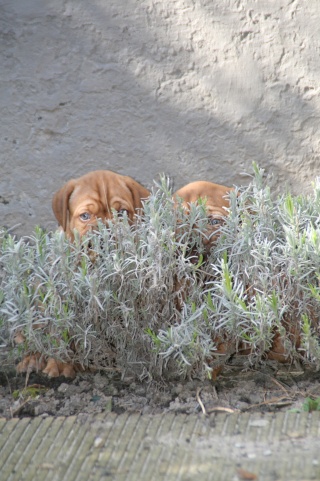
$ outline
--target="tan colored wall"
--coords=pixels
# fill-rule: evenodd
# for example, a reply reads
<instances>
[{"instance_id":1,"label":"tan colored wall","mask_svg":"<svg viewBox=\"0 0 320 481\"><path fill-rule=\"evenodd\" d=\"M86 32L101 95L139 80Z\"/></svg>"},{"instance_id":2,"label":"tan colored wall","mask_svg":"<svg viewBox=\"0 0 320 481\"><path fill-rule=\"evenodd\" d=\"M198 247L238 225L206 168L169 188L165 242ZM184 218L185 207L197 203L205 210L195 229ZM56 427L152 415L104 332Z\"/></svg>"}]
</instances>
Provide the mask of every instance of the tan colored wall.
<instances>
[{"instance_id":1,"label":"tan colored wall","mask_svg":"<svg viewBox=\"0 0 320 481\"><path fill-rule=\"evenodd\" d=\"M1 0L0 5L0 87L1 130L0 143L0 207L1 223L11 227L19 223L14 232L29 234L37 223L51 229L56 226L51 209L51 195L64 181L93 169L106 168L131 175L148 187L161 172L171 175L177 188L191 180L204 179L231 185L247 183L252 161L256 161L269 172L274 172L280 190L287 183L295 193L310 189L311 182L320 172L319 118L320 114L320 19L319 0L300 2L292 0L104 0Z\"/></svg>"}]
</instances>

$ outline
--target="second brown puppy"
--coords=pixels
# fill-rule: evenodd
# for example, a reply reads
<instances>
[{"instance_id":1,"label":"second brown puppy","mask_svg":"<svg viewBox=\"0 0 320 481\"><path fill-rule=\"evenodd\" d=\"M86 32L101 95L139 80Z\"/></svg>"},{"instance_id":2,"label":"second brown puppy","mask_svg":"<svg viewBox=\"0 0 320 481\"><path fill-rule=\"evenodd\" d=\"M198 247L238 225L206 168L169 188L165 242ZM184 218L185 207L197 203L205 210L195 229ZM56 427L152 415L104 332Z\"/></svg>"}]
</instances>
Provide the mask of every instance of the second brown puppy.
<instances>
[{"instance_id":1,"label":"second brown puppy","mask_svg":"<svg viewBox=\"0 0 320 481\"><path fill-rule=\"evenodd\" d=\"M196 181L188 184L176 191L173 195L176 204L180 198L183 206L188 212L190 209L190 204L197 203L201 200L205 200L208 217L208 226L205 237L203 240L206 249L210 249L218 237L220 228L228 214L228 209L230 206L229 196L230 192L234 190L232 187L228 187L210 182L206 181Z\"/></svg>"}]
</instances>

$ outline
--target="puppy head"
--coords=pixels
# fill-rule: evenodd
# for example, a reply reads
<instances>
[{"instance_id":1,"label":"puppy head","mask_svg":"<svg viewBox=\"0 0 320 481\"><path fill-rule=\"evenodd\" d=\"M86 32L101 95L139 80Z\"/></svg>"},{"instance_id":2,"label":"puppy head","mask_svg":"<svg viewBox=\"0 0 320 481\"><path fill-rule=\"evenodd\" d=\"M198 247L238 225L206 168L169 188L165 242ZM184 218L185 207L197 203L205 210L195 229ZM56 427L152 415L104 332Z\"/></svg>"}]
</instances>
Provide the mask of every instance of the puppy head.
<instances>
[{"instance_id":1,"label":"puppy head","mask_svg":"<svg viewBox=\"0 0 320 481\"><path fill-rule=\"evenodd\" d=\"M205 246L209 249L217 239L219 235L219 231L221 226L224 222L227 215L227 210L230 206L228 195L234 189L229 187L205 181L197 181L188 184L174 193L174 199L177 203L179 198L182 199L182 206L188 211L190 208L190 204L197 203L202 199L206 201L206 208L208 216L208 226L205 239L203 241Z\"/></svg>"},{"instance_id":2,"label":"puppy head","mask_svg":"<svg viewBox=\"0 0 320 481\"><path fill-rule=\"evenodd\" d=\"M125 212L131 222L133 222L135 214L142 208L142 200L148 198L150 192L132 178L109 171L100 170L91 172L77 179L73 179L68 182L53 196L52 207L59 224L71 239L73 239L73 231L77 230L81 237L96 226L99 219L105 222L112 219L115 210L121 217Z\"/></svg>"}]
</instances>

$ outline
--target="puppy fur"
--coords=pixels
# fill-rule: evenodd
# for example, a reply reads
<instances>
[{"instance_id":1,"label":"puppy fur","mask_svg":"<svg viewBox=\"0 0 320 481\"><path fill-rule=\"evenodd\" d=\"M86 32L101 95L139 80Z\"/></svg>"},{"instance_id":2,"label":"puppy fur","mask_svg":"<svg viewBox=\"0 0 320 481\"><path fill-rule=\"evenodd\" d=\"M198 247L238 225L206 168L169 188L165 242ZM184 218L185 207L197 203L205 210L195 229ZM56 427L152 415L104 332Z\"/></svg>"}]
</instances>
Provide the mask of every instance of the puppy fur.
<instances>
[{"instance_id":1,"label":"puppy fur","mask_svg":"<svg viewBox=\"0 0 320 481\"><path fill-rule=\"evenodd\" d=\"M68 182L54 195L52 203L53 211L58 222L61 227L72 240L74 235L74 230L77 230L81 237L96 226L98 219L105 221L112 219L115 210L121 216L125 211L131 223L134 221L134 217L142 208L142 200L148 198L150 193L146 188L130 177L118 174L114 172L106 170L93 171L77 179L72 179Z\"/></svg>"}]
</instances>

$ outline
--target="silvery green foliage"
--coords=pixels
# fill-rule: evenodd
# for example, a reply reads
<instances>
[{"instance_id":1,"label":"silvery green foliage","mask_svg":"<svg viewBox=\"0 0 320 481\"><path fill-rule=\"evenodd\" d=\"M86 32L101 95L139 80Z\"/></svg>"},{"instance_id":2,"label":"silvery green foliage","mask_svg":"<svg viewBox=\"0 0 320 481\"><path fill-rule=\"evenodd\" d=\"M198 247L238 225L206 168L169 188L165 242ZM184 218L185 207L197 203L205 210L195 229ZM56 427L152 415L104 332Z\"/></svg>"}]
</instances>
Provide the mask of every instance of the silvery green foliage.
<instances>
[{"instance_id":1,"label":"silvery green foliage","mask_svg":"<svg viewBox=\"0 0 320 481\"><path fill-rule=\"evenodd\" d=\"M174 209L171 192L165 179L154 189L134 227L130 226L126 218L117 218L107 226L100 225L97 232L71 244L60 231L48 234L38 228L32 237L18 240L2 231L0 235L1 246L0 257L0 344L5 347L12 346L11 352L14 357L35 351L64 360L105 368L116 365L124 375L132 373L141 377L154 377L184 375L211 375L212 368L246 346L250 363L262 360L271 347L276 331L282 336L288 358L302 358L317 367L320 359L319 335L320 269L320 186L315 186L311 196L292 197L288 193L274 199L262 179L262 173L255 165L255 174L249 187L231 195L230 213L218 242L206 257L202 243L207 227L205 204L193 206L188 216L180 205ZM228 340L227 353L215 355L217 344ZM296 344L288 325L299 331L300 345ZM16 346L13 340L22 332L26 341Z\"/></svg>"},{"instance_id":2,"label":"silvery green foliage","mask_svg":"<svg viewBox=\"0 0 320 481\"><path fill-rule=\"evenodd\" d=\"M248 361L260 360L271 349L275 333L279 333L286 351L287 358L302 358L318 367L320 359L319 333L320 303L320 185L315 185L312 195L292 197L289 193L273 198L267 185L263 183L262 172L254 165L255 175L249 187L241 191L237 198L236 192L232 194L230 212L218 243L212 253L212 269L215 274L206 291L210 304L206 306L210 313L209 320L214 332L234 340L235 350L241 349L241 343L252 350Z\"/></svg>"},{"instance_id":3,"label":"silvery green foliage","mask_svg":"<svg viewBox=\"0 0 320 481\"><path fill-rule=\"evenodd\" d=\"M190 290L197 292L196 275L197 267L189 253L193 246L197 251L201 250L201 233L192 230L192 224L204 224L205 212L203 207L192 210L190 217L186 215L182 208L174 209L167 183L163 181L162 185L157 187L146 204L143 218L138 218L134 227L130 226L126 218L117 218L107 227L100 224L98 231L81 240L77 236L74 243L69 242L61 231L48 234L37 228L33 237L17 240L3 232L1 250L1 288L2 302L0 307L3 337L14 345L14 339L22 333L26 341L15 347L15 355L35 351L67 361L78 362L85 366L107 367L116 363L123 373L134 372L142 376L161 375L164 367L173 360L174 372L181 370L181 366L192 366L194 359L202 357L202 351L192 352L188 339L181 339L181 345L168 346L167 340L160 341L177 323L181 327L186 324L185 331L193 345L193 324L194 312L187 304L181 313L177 308ZM188 357L192 360L185 364Z\"/></svg>"}]
</instances>

